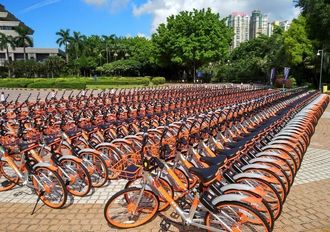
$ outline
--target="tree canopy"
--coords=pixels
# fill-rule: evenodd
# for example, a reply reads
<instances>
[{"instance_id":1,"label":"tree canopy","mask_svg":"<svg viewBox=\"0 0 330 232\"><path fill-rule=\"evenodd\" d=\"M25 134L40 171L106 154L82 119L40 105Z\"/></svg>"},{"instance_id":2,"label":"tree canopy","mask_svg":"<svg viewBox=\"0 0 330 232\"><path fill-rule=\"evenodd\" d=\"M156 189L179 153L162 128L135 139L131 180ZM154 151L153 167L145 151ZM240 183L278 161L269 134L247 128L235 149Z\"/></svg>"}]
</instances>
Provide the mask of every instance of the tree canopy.
<instances>
[{"instance_id":1,"label":"tree canopy","mask_svg":"<svg viewBox=\"0 0 330 232\"><path fill-rule=\"evenodd\" d=\"M184 11L175 16L173 15L167 18L166 24L161 24L158 28L156 33L152 35L152 40L156 48L156 50L160 64L164 66L174 64L178 65L186 69L194 75L196 68L213 61L221 60L228 56L231 41L233 34L232 30L225 25L224 20L220 20L220 15L212 12L211 9L196 10L196 9L191 12Z\"/></svg>"}]
</instances>

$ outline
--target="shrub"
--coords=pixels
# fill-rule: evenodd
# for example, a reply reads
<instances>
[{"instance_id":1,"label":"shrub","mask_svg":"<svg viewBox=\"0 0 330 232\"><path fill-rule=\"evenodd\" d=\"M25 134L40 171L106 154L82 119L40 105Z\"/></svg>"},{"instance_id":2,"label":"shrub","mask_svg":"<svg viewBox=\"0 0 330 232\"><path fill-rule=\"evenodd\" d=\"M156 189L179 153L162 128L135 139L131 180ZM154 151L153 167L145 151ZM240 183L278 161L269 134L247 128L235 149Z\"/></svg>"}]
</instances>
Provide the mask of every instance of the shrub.
<instances>
[{"instance_id":1,"label":"shrub","mask_svg":"<svg viewBox=\"0 0 330 232\"><path fill-rule=\"evenodd\" d=\"M151 79L151 82L155 85L164 84L166 81L167 80L163 77L155 77Z\"/></svg>"},{"instance_id":2,"label":"shrub","mask_svg":"<svg viewBox=\"0 0 330 232\"><path fill-rule=\"evenodd\" d=\"M99 67L96 69L97 71L105 73L107 75L117 75L115 74L124 75L137 75L142 65L139 61L128 59L124 60L119 60L106 64L105 64L101 67Z\"/></svg>"},{"instance_id":3,"label":"shrub","mask_svg":"<svg viewBox=\"0 0 330 232\"><path fill-rule=\"evenodd\" d=\"M33 80L32 79L22 78L5 78L0 80L0 87L17 88L24 88L28 86L29 84L33 82Z\"/></svg>"},{"instance_id":4,"label":"shrub","mask_svg":"<svg viewBox=\"0 0 330 232\"><path fill-rule=\"evenodd\" d=\"M284 87L287 88L292 88L292 83L290 79L289 78L286 82L283 77L277 77L275 81L275 87L277 88L281 88L283 87L283 83L284 83Z\"/></svg>"}]
</instances>

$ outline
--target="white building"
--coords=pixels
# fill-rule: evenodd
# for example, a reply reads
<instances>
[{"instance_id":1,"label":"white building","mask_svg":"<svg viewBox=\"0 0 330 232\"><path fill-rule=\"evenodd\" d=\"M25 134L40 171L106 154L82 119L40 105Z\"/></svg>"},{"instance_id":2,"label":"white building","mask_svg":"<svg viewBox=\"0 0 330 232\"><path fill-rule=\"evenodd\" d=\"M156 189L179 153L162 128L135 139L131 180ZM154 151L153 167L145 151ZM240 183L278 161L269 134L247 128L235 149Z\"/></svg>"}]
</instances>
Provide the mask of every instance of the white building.
<instances>
[{"instance_id":1,"label":"white building","mask_svg":"<svg viewBox=\"0 0 330 232\"><path fill-rule=\"evenodd\" d=\"M21 21L14 16L13 14L6 10L4 6L0 4L0 32L8 36L16 37L18 34L15 29L20 26L28 29L31 39L34 32L31 28L26 25ZM49 48L41 48L27 47L26 49L27 59L33 59L37 61L42 61L48 57L64 53L59 49ZM19 60L24 60L24 55L23 48L19 47L14 48L16 49L9 48L9 56L8 58L5 50L0 51L0 66L4 65L5 61L12 60L12 61Z\"/></svg>"},{"instance_id":2,"label":"white building","mask_svg":"<svg viewBox=\"0 0 330 232\"><path fill-rule=\"evenodd\" d=\"M289 28L291 24L288 20L286 20L281 22L280 23L280 27L283 28L284 31L287 31Z\"/></svg>"},{"instance_id":3,"label":"white building","mask_svg":"<svg viewBox=\"0 0 330 232\"><path fill-rule=\"evenodd\" d=\"M227 21L227 25L232 28L233 28L235 34L233 40L233 45L232 43L233 48L235 48L239 46L240 44L249 40L250 22L250 18L247 14L243 13L235 12L228 16Z\"/></svg>"}]
</instances>

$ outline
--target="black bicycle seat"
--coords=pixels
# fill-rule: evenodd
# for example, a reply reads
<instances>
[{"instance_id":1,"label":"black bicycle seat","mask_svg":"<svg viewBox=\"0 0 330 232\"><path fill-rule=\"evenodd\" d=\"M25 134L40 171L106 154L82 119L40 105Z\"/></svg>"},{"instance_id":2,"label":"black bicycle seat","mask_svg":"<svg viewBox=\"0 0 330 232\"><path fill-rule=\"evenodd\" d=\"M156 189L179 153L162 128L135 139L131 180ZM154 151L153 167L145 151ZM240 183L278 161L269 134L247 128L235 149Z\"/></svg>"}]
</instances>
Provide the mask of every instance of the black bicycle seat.
<instances>
[{"instance_id":1,"label":"black bicycle seat","mask_svg":"<svg viewBox=\"0 0 330 232\"><path fill-rule=\"evenodd\" d=\"M228 155L232 153L231 150L223 150L222 152L215 157L202 157L199 159L203 162L208 164L212 166L215 165L219 166L220 167L224 165L227 159L227 154L226 154L228 151Z\"/></svg>"},{"instance_id":2,"label":"black bicycle seat","mask_svg":"<svg viewBox=\"0 0 330 232\"><path fill-rule=\"evenodd\" d=\"M195 175L200 179L202 183L206 183L214 179L215 178L217 173L219 169L219 166L215 165L214 165L207 168L199 168L193 167L189 169L190 172Z\"/></svg>"}]
</instances>

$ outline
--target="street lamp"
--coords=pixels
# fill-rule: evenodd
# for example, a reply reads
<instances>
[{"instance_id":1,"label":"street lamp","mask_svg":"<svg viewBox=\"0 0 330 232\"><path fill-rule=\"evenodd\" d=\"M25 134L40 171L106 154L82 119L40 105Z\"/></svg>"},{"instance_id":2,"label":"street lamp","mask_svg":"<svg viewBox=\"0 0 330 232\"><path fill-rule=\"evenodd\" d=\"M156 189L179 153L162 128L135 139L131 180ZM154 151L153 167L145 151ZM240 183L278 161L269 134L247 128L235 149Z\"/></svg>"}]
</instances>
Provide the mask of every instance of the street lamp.
<instances>
[{"instance_id":1,"label":"street lamp","mask_svg":"<svg viewBox=\"0 0 330 232\"><path fill-rule=\"evenodd\" d=\"M323 64L324 54L324 50L322 49L323 50L318 50L317 55L318 56L322 55L321 56L321 61L320 74L319 85L319 89L322 93L322 78Z\"/></svg>"},{"instance_id":2,"label":"street lamp","mask_svg":"<svg viewBox=\"0 0 330 232\"><path fill-rule=\"evenodd\" d=\"M117 60L118 53L117 55L116 51L114 54L115 60Z\"/></svg>"}]
</instances>

